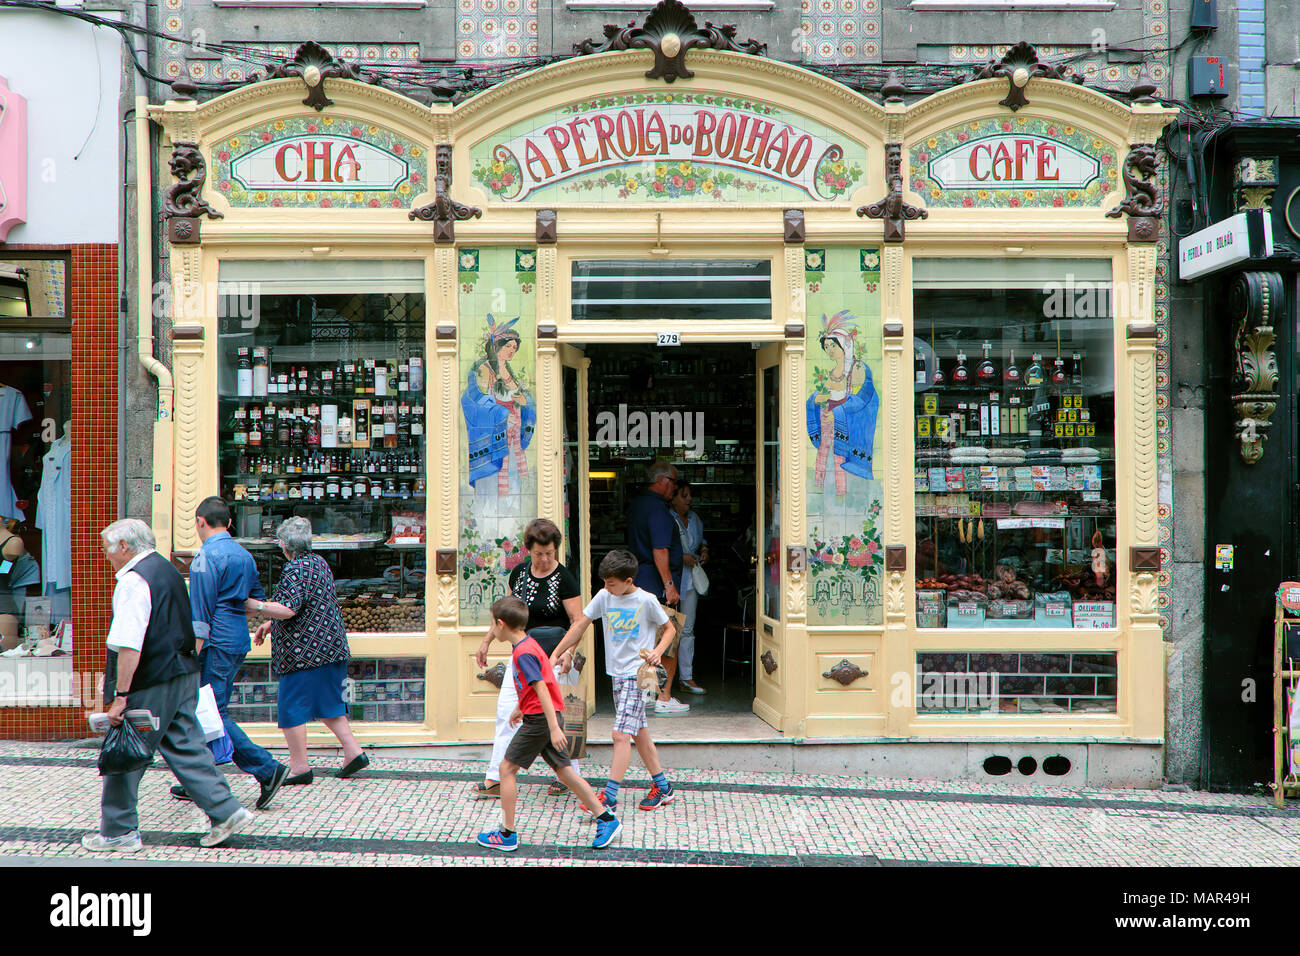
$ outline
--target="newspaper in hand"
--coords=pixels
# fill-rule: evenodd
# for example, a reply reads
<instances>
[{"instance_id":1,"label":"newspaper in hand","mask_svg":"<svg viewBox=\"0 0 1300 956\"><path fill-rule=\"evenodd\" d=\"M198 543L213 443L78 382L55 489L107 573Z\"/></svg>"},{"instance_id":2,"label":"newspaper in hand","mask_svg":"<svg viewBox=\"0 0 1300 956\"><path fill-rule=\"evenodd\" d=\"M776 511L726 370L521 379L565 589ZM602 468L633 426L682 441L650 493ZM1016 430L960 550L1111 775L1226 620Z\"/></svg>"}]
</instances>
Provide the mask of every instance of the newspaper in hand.
<instances>
[{"instance_id":1,"label":"newspaper in hand","mask_svg":"<svg viewBox=\"0 0 1300 956\"><path fill-rule=\"evenodd\" d=\"M123 717L131 723L139 733L144 734L158 730L160 723L158 717L147 709L131 709L124 712ZM95 733L102 734L107 732L111 725L108 714L103 712L98 712L90 715L88 719L90 727Z\"/></svg>"}]
</instances>

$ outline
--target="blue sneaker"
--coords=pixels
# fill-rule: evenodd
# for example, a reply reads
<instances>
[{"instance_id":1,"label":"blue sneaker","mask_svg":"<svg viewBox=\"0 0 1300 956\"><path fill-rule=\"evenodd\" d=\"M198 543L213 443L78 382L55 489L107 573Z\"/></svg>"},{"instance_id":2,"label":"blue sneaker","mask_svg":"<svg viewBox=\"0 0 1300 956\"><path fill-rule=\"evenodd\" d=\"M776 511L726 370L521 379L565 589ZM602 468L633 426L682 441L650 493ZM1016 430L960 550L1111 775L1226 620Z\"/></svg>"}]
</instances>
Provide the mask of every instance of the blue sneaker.
<instances>
[{"instance_id":1,"label":"blue sneaker","mask_svg":"<svg viewBox=\"0 0 1300 956\"><path fill-rule=\"evenodd\" d=\"M517 833L513 833L508 836L498 830L489 832L480 833L477 838L478 844L484 847L506 852L518 850L518 838Z\"/></svg>"},{"instance_id":2,"label":"blue sneaker","mask_svg":"<svg viewBox=\"0 0 1300 956\"><path fill-rule=\"evenodd\" d=\"M592 849L601 849L609 845L621 831L621 824L616 817L607 821L596 818L596 835L592 845Z\"/></svg>"}]
</instances>

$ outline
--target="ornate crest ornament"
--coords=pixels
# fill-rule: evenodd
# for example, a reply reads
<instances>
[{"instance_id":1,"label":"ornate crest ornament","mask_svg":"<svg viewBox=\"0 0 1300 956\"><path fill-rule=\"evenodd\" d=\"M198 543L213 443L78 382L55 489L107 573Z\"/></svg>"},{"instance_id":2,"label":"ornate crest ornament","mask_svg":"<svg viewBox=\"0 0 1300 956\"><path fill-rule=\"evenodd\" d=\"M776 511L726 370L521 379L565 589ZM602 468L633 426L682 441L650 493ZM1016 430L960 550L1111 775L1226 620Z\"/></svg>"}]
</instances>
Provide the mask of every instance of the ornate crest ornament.
<instances>
[{"instance_id":1,"label":"ornate crest ornament","mask_svg":"<svg viewBox=\"0 0 1300 956\"><path fill-rule=\"evenodd\" d=\"M691 49L712 49L763 55L768 46L750 38L742 44L735 43L736 27L732 25L715 26L707 20L701 29L692 14L680 0L661 0L650 13L641 27L635 27L635 20L622 28L608 23L604 28L604 41L589 39L574 45L574 54L594 54L617 50L648 49L655 54L655 64L645 75L647 79L663 79L670 84L678 78L692 78L694 74L685 67L685 53Z\"/></svg>"},{"instance_id":2,"label":"ornate crest ornament","mask_svg":"<svg viewBox=\"0 0 1300 956\"><path fill-rule=\"evenodd\" d=\"M191 142L175 142L169 164L170 172L180 181L166 191L163 202L164 216L167 221L169 240L174 244L197 244L200 240L201 215L219 219L225 217L202 199L202 190L206 180L206 164L198 144Z\"/></svg>"},{"instance_id":3,"label":"ornate crest ornament","mask_svg":"<svg viewBox=\"0 0 1300 956\"><path fill-rule=\"evenodd\" d=\"M761 656L760 660L767 675L771 675L778 667L777 662L769 649Z\"/></svg>"},{"instance_id":4,"label":"ornate crest ornament","mask_svg":"<svg viewBox=\"0 0 1300 956\"><path fill-rule=\"evenodd\" d=\"M858 679L867 676L867 672L863 671L858 665L846 659L842 659L827 672L822 673L822 677L833 680L846 687Z\"/></svg>"},{"instance_id":5,"label":"ornate crest ornament","mask_svg":"<svg viewBox=\"0 0 1300 956\"><path fill-rule=\"evenodd\" d=\"M450 144L439 144L436 148L435 171L435 198L433 202L408 212L408 219L434 222L434 243L455 243L454 223L472 218L482 218L482 210L454 200L450 197L452 150Z\"/></svg>"},{"instance_id":6,"label":"ornate crest ornament","mask_svg":"<svg viewBox=\"0 0 1300 956\"><path fill-rule=\"evenodd\" d=\"M884 241L892 243L904 242L906 220L928 219L928 211L903 201L903 178L901 168L901 143L888 143L885 147L886 180L889 191L880 201L857 208L857 216L884 220Z\"/></svg>"},{"instance_id":7,"label":"ornate crest ornament","mask_svg":"<svg viewBox=\"0 0 1300 956\"><path fill-rule=\"evenodd\" d=\"M347 79L375 85L383 85L382 77L358 69L348 61L337 59L315 41L307 41L298 47L292 60L287 63L267 64L263 70L248 77L247 83L295 77L300 78L308 88L308 95L302 102L318 111L334 104L324 93L324 80L331 78Z\"/></svg>"},{"instance_id":8,"label":"ornate crest ornament","mask_svg":"<svg viewBox=\"0 0 1300 956\"><path fill-rule=\"evenodd\" d=\"M1159 164L1154 144L1133 144L1130 149L1122 173L1126 191L1126 199L1105 214L1112 219L1128 214L1128 242L1153 242L1158 239L1160 231L1160 218L1164 211L1160 201L1159 190L1154 181L1159 171Z\"/></svg>"},{"instance_id":9,"label":"ornate crest ornament","mask_svg":"<svg viewBox=\"0 0 1300 956\"><path fill-rule=\"evenodd\" d=\"M477 673L477 678L493 685L500 689L503 683L506 670L506 666L504 662L500 662L483 672Z\"/></svg>"},{"instance_id":10,"label":"ornate crest ornament","mask_svg":"<svg viewBox=\"0 0 1300 956\"><path fill-rule=\"evenodd\" d=\"M1236 359L1232 382L1232 401L1236 414L1234 437L1239 441L1242 458L1248 464L1255 464L1263 458L1263 445L1272 426L1271 419L1279 399L1277 391L1278 378L1272 310L1282 302L1284 285L1280 274L1271 272L1243 272L1234 279L1229 295L1229 308L1234 336L1233 349Z\"/></svg>"},{"instance_id":11,"label":"ornate crest ornament","mask_svg":"<svg viewBox=\"0 0 1300 956\"><path fill-rule=\"evenodd\" d=\"M1063 64L1055 66L1040 61L1036 49L1024 40L1009 49L1001 60L990 62L975 75L974 79L980 80L1004 77L1009 81L1008 94L999 104L1015 111L1028 104L1025 91L1031 79L1037 77L1061 80L1082 84L1085 78L1075 73Z\"/></svg>"}]
</instances>

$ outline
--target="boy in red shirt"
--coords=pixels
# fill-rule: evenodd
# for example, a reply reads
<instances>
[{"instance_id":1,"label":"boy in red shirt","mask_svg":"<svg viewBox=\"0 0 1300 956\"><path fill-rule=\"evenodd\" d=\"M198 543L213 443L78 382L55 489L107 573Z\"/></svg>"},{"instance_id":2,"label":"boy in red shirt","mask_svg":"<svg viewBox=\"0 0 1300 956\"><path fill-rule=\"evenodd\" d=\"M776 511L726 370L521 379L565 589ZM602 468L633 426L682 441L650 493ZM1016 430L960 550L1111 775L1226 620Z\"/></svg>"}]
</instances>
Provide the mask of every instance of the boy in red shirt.
<instances>
[{"instance_id":1,"label":"boy in red shirt","mask_svg":"<svg viewBox=\"0 0 1300 956\"><path fill-rule=\"evenodd\" d=\"M502 825L500 830L480 833L476 841L484 847L510 852L518 848L517 834L514 830L518 771L529 767L539 755L550 765L560 779L587 806L599 806L596 795L589 784L575 771L567 754L568 744L556 714L563 709L562 698L547 654L524 630L528 622L528 608L520 599L508 595L494 602L490 610L493 623L490 635L493 639L508 641L513 647L514 676L519 704L511 716L511 725L524 722L515 735L500 766ZM592 845L596 850L607 846L621 830L621 825L613 813L606 811L597 818L597 833Z\"/></svg>"}]
</instances>

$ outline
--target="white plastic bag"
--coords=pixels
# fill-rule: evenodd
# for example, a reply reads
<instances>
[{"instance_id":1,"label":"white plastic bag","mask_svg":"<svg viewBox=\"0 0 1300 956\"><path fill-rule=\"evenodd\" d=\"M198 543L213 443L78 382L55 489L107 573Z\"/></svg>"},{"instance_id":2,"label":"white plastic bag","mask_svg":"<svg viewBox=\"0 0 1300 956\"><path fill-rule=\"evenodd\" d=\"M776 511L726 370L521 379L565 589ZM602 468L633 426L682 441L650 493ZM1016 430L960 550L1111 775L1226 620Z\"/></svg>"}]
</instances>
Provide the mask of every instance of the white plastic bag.
<instances>
[{"instance_id":1,"label":"white plastic bag","mask_svg":"<svg viewBox=\"0 0 1300 956\"><path fill-rule=\"evenodd\" d=\"M224 725L215 699L215 695L210 685L202 685L199 690L196 715L203 731L205 743L221 738L224 733Z\"/></svg>"}]
</instances>

